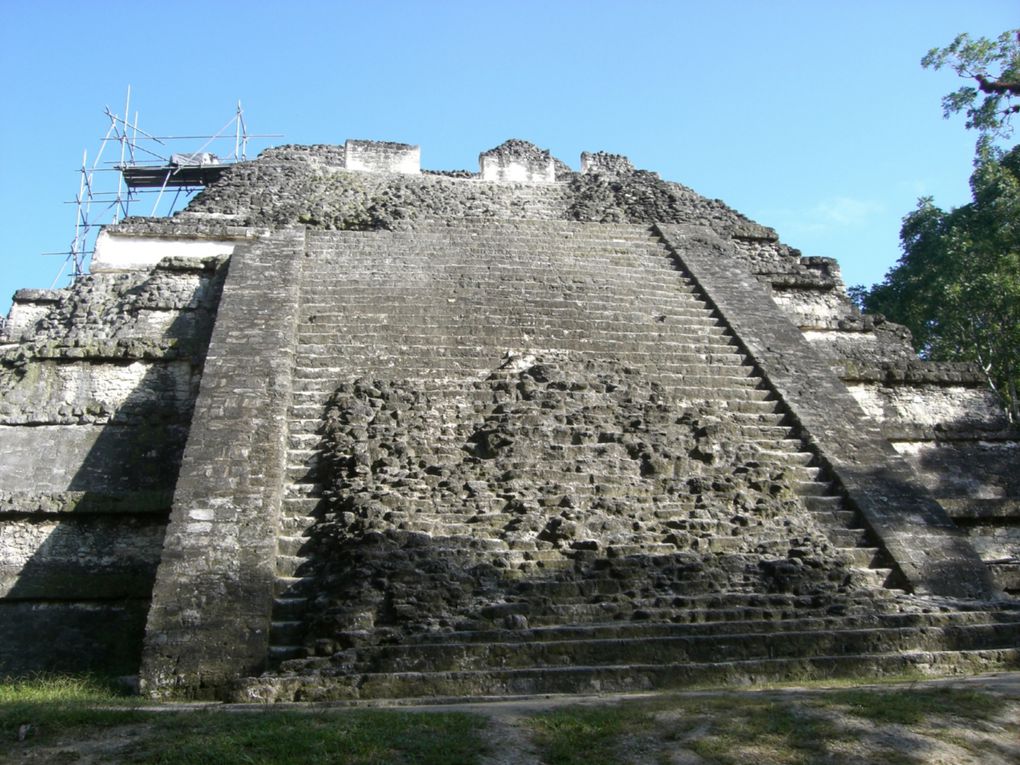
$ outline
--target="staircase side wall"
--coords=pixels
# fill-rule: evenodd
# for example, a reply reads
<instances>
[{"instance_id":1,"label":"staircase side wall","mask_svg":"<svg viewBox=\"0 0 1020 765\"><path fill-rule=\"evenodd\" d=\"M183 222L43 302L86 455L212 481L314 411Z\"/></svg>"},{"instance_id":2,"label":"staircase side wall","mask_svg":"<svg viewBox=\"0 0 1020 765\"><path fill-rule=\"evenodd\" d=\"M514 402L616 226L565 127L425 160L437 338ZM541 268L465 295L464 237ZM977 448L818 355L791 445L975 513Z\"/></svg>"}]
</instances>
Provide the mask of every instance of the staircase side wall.
<instances>
[{"instance_id":1,"label":"staircase side wall","mask_svg":"<svg viewBox=\"0 0 1020 765\"><path fill-rule=\"evenodd\" d=\"M994 590L988 572L971 545L942 508L919 483L910 467L883 437L875 425L866 420L846 388L783 313L754 276L740 266L728 243L702 227L659 225L659 232L716 306L804 430L810 444L830 467L916 593L963 597L992 597Z\"/></svg>"},{"instance_id":2,"label":"staircase side wall","mask_svg":"<svg viewBox=\"0 0 1020 765\"><path fill-rule=\"evenodd\" d=\"M273 594L276 528L286 456L286 413L290 398L304 232L288 229L236 250L230 263L175 495L146 629L141 672L142 691L156 694L214 698L232 678L257 673L266 659Z\"/></svg>"}]
</instances>

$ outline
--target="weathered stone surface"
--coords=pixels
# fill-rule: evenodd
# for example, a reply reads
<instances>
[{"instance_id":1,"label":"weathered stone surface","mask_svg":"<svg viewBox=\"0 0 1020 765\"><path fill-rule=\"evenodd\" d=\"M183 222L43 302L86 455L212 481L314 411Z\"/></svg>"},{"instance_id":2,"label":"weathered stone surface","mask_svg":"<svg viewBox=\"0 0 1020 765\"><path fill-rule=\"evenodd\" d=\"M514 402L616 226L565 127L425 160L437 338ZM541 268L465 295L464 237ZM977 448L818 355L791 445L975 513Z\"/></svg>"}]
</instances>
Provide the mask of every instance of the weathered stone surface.
<instances>
[{"instance_id":1,"label":"weathered stone surface","mask_svg":"<svg viewBox=\"0 0 1020 765\"><path fill-rule=\"evenodd\" d=\"M107 266L64 290L20 292L0 343L0 614L0 670L137 671L141 617L149 610L141 678L147 693L263 700L637 689L695 681L987 667L1018 660L1020 621L1005 602L989 603L993 584L1020 591L1020 489L1012 476L1018 436L995 410L974 368L918 362L905 329L859 312L846 296L837 264L784 246L773 231L613 154L586 154L579 174L531 143L510 141L483 156L482 171L409 172L417 147L351 141L346 147L281 147L233 168L172 219L131 218L109 233L120 248ZM48 630L88 650L39 647L31 637ZM232 251L231 262L193 255ZM352 150L368 163L352 170Z\"/></svg>"},{"instance_id":2,"label":"weathered stone surface","mask_svg":"<svg viewBox=\"0 0 1020 765\"><path fill-rule=\"evenodd\" d=\"M727 245L705 229L663 226L660 231L708 294L788 406L823 461L832 466L845 490L917 592L970 597L990 597L995 590L983 563L939 505L923 491L911 471L873 426L861 421L849 393L793 326L777 318L778 309L754 283L752 277L739 272L725 255Z\"/></svg>"},{"instance_id":3,"label":"weathered stone surface","mask_svg":"<svg viewBox=\"0 0 1020 765\"><path fill-rule=\"evenodd\" d=\"M496 181L488 182L428 174L416 177L344 171L328 147L282 147L264 152L256 161L232 167L217 185L202 192L180 217L185 221L210 215L225 216L248 225L283 225L298 223L330 229L374 230L414 226L414 222L470 219L503 220L575 220L601 222L651 223L658 221L708 224L723 233L753 241L775 242L776 233L747 219L718 200L709 200L678 184L665 182L648 171L627 171L627 166L617 162L611 175L601 171L577 175L545 151L524 142L509 141L493 150L492 157L521 157L554 165L556 182L537 185ZM789 252L771 248L767 259L792 259Z\"/></svg>"},{"instance_id":4,"label":"weathered stone surface","mask_svg":"<svg viewBox=\"0 0 1020 765\"><path fill-rule=\"evenodd\" d=\"M149 602L147 597L133 600L64 602L41 600L36 602L0 600L0 655L0 675L22 675L35 672L70 673L93 672L109 676L130 676L137 672L142 636Z\"/></svg>"},{"instance_id":5,"label":"weathered stone surface","mask_svg":"<svg viewBox=\"0 0 1020 765\"><path fill-rule=\"evenodd\" d=\"M317 602L306 640L310 647L324 640L342 644L374 630L374 640L466 625L500 625L509 617L521 617L526 625L545 624L557 618L549 607L575 600L592 605L595 618L638 611L640 600L718 592L791 593L812 598L819 609L831 605L853 589L847 559L834 549L794 491L795 478L787 465L740 438L738 425L721 408L679 400L635 371L610 360L577 362L565 355L510 362L456 397L432 398L401 382L361 381L341 386L327 407L325 430L326 507L305 551L314 561L298 572L315 580L306 594ZM533 568L517 564L530 558L544 562Z\"/></svg>"},{"instance_id":6,"label":"weathered stone surface","mask_svg":"<svg viewBox=\"0 0 1020 765\"><path fill-rule=\"evenodd\" d=\"M59 518L32 519L25 522L0 524L0 600L53 600L76 601L148 598L162 546L164 521L162 517L146 518L92 516L74 520Z\"/></svg>"},{"instance_id":7,"label":"weathered stone surface","mask_svg":"<svg viewBox=\"0 0 1020 765\"><path fill-rule=\"evenodd\" d=\"M195 405L195 417L201 427L194 426L185 451L149 615L141 679L148 692L166 694L179 690L194 695L209 695L234 676L255 672L266 662L274 574L275 534L284 466L285 411L288 406L304 233L287 231L238 250L232 258L203 372L202 386Z\"/></svg>"},{"instance_id":8,"label":"weathered stone surface","mask_svg":"<svg viewBox=\"0 0 1020 765\"><path fill-rule=\"evenodd\" d=\"M67 289L19 295L34 306L30 321L18 322L14 334L22 341L0 349L0 588L0 611L19 622L0 633L0 672L71 671L137 673L142 627L163 542L164 528L200 376L202 359L219 297L220 260L179 261L170 257L152 269L83 277ZM69 642L46 650L39 645L41 634Z\"/></svg>"}]
</instances>

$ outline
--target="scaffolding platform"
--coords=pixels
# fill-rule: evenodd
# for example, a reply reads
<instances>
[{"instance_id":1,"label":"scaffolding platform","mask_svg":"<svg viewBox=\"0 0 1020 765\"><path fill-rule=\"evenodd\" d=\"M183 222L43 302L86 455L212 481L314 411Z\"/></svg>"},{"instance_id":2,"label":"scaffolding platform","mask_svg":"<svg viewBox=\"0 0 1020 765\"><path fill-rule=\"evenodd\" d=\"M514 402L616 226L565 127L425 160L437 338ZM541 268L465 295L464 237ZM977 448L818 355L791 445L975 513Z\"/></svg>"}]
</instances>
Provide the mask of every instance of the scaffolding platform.
<instances>
[{"instance_id":1,"label":"scaffolding platform","mask_svg":"<svg viewBox=\"0 0 1020 765\"><path fill-rule=\"evenodd\" d=\"M171 188L207 186L219 180L223 173L230 167L232 163L219 164L147 166L129 165L118 167L128 188Z\"/></svg>"}]
</instances>

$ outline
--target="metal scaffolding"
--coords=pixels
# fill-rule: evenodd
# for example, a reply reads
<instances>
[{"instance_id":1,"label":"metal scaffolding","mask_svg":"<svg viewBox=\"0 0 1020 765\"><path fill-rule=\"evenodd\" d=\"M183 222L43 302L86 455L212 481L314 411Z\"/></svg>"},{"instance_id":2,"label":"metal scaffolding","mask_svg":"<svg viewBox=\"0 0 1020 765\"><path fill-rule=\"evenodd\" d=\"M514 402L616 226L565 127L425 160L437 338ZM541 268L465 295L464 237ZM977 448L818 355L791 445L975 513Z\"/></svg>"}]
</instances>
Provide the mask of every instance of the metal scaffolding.
<instances>
[{"instance_id":1,"label":"metal scaffolding","mask_svg":"<svg viewBox=\"0 0 1020 765\"><path fill-rule=\"evenodd\" d=\"M182 200L186 201L195 193L216 180L233 164L246 160L249 139L280 138L279 134L249 134L241 103L237 102L235 114L213 135L155 135L140 129L138 111L130 119L131 89L128 85L123 115L116 114L107 106L104 112L110 124L90 165L87 151L83 151L78 191L72 203L76 209L74 235L68 252L63 253L65 260L54 282L54 287L70 263L74 278L84 273L87 260L94 248L95 236L102 225L118 222L129 215L132 203L137 203L147 196L155 197L149 216L160 214L172 215ZM173 151L172 146L203 141L198 149L185 152ZM211 150L220 149L233 138L233 154L222 158ZM103 161L111 143L119 147L119 160ZM168 189L174 192L168 205L163 197ZM107 179L116 173L116 189Z\"/></svg>"}]
</instances>

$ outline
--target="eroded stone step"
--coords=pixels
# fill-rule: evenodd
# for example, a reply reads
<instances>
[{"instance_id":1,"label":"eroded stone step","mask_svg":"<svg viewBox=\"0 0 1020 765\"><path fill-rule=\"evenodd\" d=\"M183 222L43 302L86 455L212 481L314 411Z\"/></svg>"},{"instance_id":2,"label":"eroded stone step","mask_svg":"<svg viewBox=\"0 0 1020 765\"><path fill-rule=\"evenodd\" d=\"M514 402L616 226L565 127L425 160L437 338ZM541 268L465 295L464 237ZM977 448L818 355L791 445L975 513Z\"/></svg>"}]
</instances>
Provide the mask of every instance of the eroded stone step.
<instances>
[{"instance_id":1,"label":"eroded stone step","mask_svg":"<svg viewBox=\"0 0 1020 765\"><path fill-rule=\"evenodd\" d=\"M308 605L308 599L304 597L275 597L273 603L273 618L285 621L301 621L307 613Z\"/></svg>"},{"instance_id":2,"label":"eroded stone step","mask_svg":"<svg viewBox=\"0 0 1020 765\"><path fill-rule=\"evenodd\" d=\"M278 577L290 578L302 576L309 566L315 559L306 556L296 555L277 554L276 559L276 571Z\"/></svg>"},{"instance_id":3,"label":"eroded stone step","mask_svg":"<svg viewBox=\"0 0 1020 765\"><path fill-rule=\"evenodd\" d=\"M879 627L856 629L738 633L652 637L632 637L626 640L606 639L539 641L509 641L501 643L448 643L436 645L385 646L361 650L355 671L378 673L487 671L498 669L667 664L679 662L697 664L712 663L722 654L730 661L838 655L843 654L874 655L899 651L975 650L1014 647L1020 632L1015 625L963 625L949 631L919 627ZM281 669L299 669L285 665Z\"/></svg>"},{"instance_id":4,"label":"eroded stone step","mask_svg":"<svg viewBox=\"0 0 1020 765\"><path fill-rule=\"evenodd\" d=\"M472 672L325 675L312 677L255 677L236 685L231 701L276 701L291 700L316 701L385 698L446 698L546 694L584 694L678 688L707 683L731 685L823 677L858 677L919 672L936 675L971 674L1006 667L1020 660L1020 650L1014 648L968 651L897 651L881 654L818 656L696 664L688 663L586 667L576 665L556 668L490 669Z\"/></svg>"}]
</instances>

